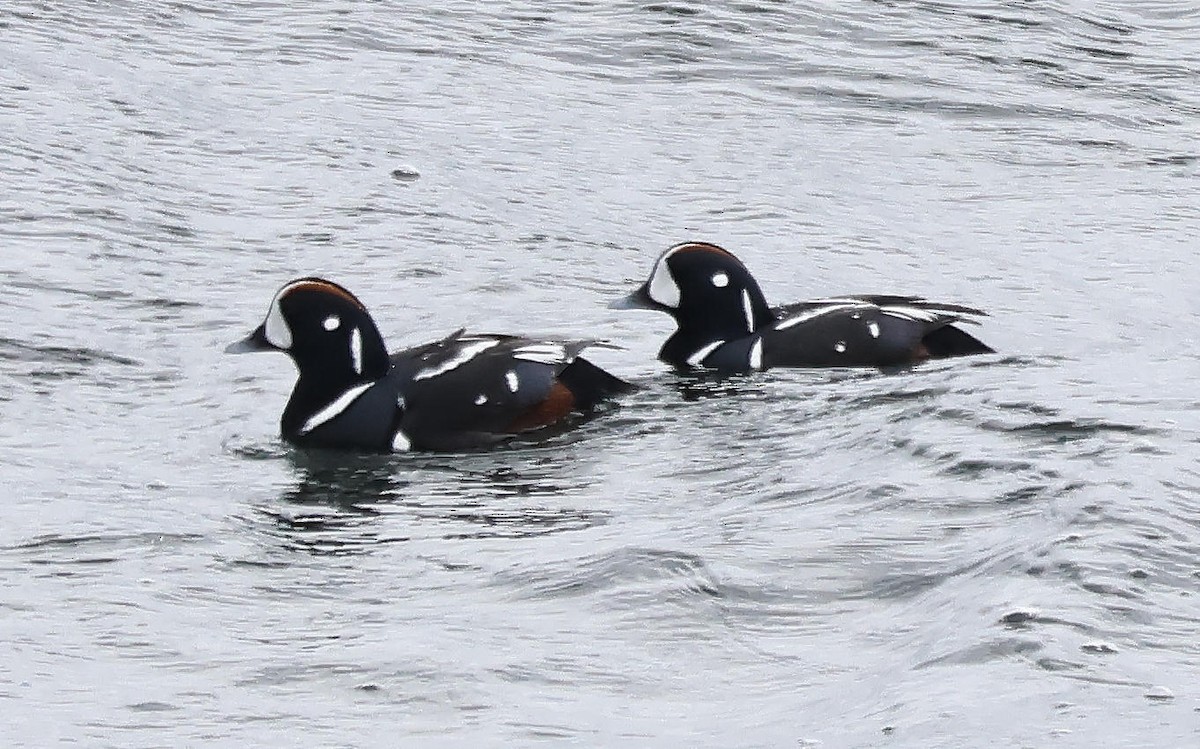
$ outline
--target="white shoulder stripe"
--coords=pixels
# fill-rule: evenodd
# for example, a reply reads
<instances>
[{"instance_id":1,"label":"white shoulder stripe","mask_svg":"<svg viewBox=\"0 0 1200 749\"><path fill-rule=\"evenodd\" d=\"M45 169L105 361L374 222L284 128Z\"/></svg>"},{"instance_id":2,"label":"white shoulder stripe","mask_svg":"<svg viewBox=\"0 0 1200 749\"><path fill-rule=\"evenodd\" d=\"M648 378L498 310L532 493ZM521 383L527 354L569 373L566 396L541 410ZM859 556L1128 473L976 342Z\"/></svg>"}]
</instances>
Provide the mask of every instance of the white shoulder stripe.
<instances>
[{"instance_id":1,"label":"white shoulder stripe","mask_svg":"<svg viewBox=\"0 0 1200 749\"><path fill-rule=\"evenodd\" d=\"M748 363L750 368L756 370L762 368L763 346L763 340L761 336L754 341L750 350Z\"/></svg>"},{"instance_id":2,"label":"white shoulder stripe","mask_svg":"<svg viewBox=\"0 0 1200 749\"><path fill-rule=\"evenodd\" d=\"M776 330L784 330L831 313L856 308L863 308L875 306L861 301L846 301L805 311L794 316L788 317L778 322L774 326Z\"/></svg>"},{"instance_id":3,"label":"white shoulder stripe","mask_svg":"<svg viewBox=\"0 0 1200 749\"><path fill-rule=\"evenodd\" d=\"M702 347L686 359L686 363L691 366L700 366L702 361L713 351L724 344L725 340L718 340Z\"/></svg>"},{"instance_id":4,"label":"white shoulder stripe","mask_svg":"<svg viewBox=\"0 0 1200 749\"><path fill-rule=\"evenodd\" d=\"M329 421L342 413L365 391L373 386L376 382L367 382L348 389L337 398L308 419L300 429L299 434L307 434L317 427Z\"/></svg>"},{"instance_id":5,"label":"white shoulder stripe","mask_svg":"<svg viewBox=\"0 0 1200 749\"><path fill-rule=\"evenodd\" d=\"M499 344L496 339L487 339L464 346L457 354L448 360L436 366L423 369L414 374L413 380L420 380L437 376L454 369L466 363L484 351Z\"/></svg>"},{"instance_id":6,"label":"white shoulder stripe","mask_svg":"<svg viewBox=\"0 0 1200 749\"><path fill-rule=\"evenodd\" d=\"M411 450L411 441L403 431L398 428L393 437L391 444L392 450L399 452Z\"/></svg>"}]
</instances>

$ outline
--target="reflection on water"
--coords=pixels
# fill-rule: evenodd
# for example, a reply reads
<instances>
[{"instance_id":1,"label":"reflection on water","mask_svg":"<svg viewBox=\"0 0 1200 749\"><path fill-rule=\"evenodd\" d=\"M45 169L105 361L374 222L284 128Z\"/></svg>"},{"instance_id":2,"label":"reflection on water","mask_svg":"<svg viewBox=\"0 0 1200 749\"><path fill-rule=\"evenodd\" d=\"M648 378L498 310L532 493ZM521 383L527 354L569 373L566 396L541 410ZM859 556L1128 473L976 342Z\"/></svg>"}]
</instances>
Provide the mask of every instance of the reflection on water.
<instances>
[{"instance_id":1,"label":"reflection on water","mask_svg":"<svg viewBox=\"0 0 1200 749\"><path fill-rule=\"evenodd\" d=\"M269 506L260 506L257 511L272 521L275 533L293 548L324 554L364 553L381 543L394 543L431 535L449 539L484 538L527 538L593 527L606 523L607 512L572 505L572 497L587 485L563 480L562 457L535 450L512 449L493 454L433 455L361 455L336 451L288 450L284 455L296 480ZM387 523L377 522L386 515Z\"/></svg>"},{"instance_id":2,"label":"reflection on water","mask_svg":"<svg viewBox=\"0 0 1200 749\"><path fill-rule=\"evenodd\" d=\"M427 3L181 3L9 1L0 12L6 78L0 81L0 311L0 457L6 490L0 536L0 680L5 745L278 745L583 746L1193 746L1195 742L1200 380L1194 342L1200 103L1195 14L1188 3L875 2ZM460 327L610 339L626 348L594 350L596 362L645 386L613 410L564 434L480 454L370 456L292 451L273 436L293 374L280 359L229 363L219 353L285 278L328 274L369 297L394 346L429 340ZM721 379L673 374L654 359L670 321L607 311L663 248L690 238L728 245L753 267L770 299L818 298L838 289L935 295L988 309L987 341L1000 355L881 371L778 371Z\"/></svg>"}]
</instances>

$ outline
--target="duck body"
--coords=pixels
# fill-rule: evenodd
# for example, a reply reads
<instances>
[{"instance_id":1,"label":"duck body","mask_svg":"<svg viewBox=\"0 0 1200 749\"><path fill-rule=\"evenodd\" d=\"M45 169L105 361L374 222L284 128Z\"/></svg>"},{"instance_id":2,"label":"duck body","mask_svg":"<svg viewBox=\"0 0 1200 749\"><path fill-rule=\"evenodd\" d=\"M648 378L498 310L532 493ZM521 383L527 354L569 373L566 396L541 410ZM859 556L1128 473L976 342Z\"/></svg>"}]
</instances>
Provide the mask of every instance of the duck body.
<instances>
[{"instance_id":1,"label":"duck body","mask_svg":"<svg viewBox=\"0 0 1200 749\"><path fill-rule=\"evenodd\" d=\"M559 341L493 334L468 334L460 330L443 339L388 355L372 318L359 300L341 286L320 278L301 278L286 284L273 298L266 320L244 339L226 348L231 353L272 350L287 352L298 368L298 378L282 416L279 429L285 440L302 447L353 448L377 451L430 450L465 450L486 447L521 434L567 423L572 414L587 413L602 401L633 388L578 355L595 341Z\"/></svg>"},{"instance_id":2,"label":"duck body","mask_svg":"<svg viewBox=\"0 0 1200 749\"><path fill-rule=\"evenodd\" d=\"M679 368L702 368L730 372L746 372L777 367L897 367L935 358L991 353L992 349L959 326L987 313L973 307L928 301L920 297L888 295L848 295L813 300L775 308L769 307L756 280L736 257L719 246L691 241L668 249L657 261L648 281L613 307L642 308L668 312L678 325L659 352L660 359Z\"/></svg>"}]
</instances>

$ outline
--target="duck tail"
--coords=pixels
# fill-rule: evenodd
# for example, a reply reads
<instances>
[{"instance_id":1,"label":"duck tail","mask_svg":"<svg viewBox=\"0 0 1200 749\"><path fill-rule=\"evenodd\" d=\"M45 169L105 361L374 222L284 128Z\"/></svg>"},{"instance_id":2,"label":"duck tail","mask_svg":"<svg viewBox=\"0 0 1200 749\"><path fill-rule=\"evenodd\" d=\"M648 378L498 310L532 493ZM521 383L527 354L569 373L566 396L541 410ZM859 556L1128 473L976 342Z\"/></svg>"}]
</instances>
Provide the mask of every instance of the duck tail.
<instances>
[{"instance_id":1,"label":"duck tail","mask_svg":"<svg viewBox=\"0 0 1200 749\"><path fill-rule=\"evenodd\" d=\"M993 349L960 328L953 325L946 325L931 332L922 338L922 342L931 358L942 358L980 354L995 353Z\"/></svg>"},{"instance_id":2,"label":"duck tail","mask_svg":"<svg viewBox=\"0 0 1200 749\"><path fill-rule=\"evenodd\" d=\"M578 409L584 412L593 409L598 403L624 393L636 390L636 386L611 374L581 357L577 357L559 373L558 380L572 392Z\"/></svg>"}]
</instances>

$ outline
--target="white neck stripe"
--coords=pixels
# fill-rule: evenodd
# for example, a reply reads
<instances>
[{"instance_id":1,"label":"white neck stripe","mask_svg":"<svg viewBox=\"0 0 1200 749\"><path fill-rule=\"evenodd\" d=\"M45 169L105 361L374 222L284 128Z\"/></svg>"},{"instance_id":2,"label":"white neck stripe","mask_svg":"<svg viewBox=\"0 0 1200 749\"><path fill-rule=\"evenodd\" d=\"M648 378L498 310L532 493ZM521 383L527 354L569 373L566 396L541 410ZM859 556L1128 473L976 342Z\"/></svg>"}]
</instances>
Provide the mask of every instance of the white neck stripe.
<instances>
[{"instance_id":1,"label":"white neck stripe","mask_svg":"<svg viewBox=\"0 0 1200 749\"><path fill-rule=\"evenodd\" d=\"M302 435L307 434L317 427L329 421L344 412L364 391L373 386L375 382L367 382L348 389L329 404L308 419L298 432Z\"/></svg>"},{"instance_id":2,"label":"white neck stripe","mask_svg":"<svg viewBox=\"0 0 1200 749\"><path fill-rule=\"evenodd\" d=\"M694 367L701 366L701 362L711 353L716 349L724 344L725 340L718 340L702 347L686 359L687 364Z\"/></svg>"}]
</instances>

